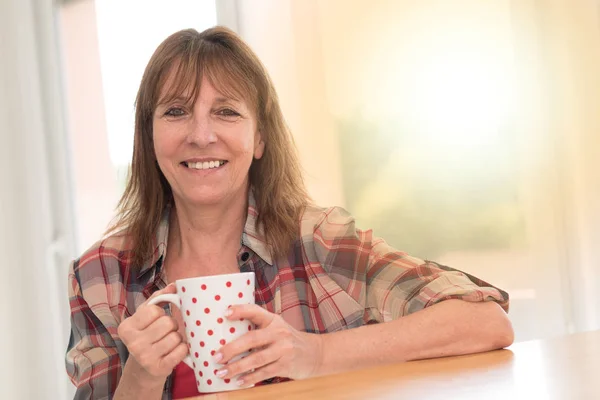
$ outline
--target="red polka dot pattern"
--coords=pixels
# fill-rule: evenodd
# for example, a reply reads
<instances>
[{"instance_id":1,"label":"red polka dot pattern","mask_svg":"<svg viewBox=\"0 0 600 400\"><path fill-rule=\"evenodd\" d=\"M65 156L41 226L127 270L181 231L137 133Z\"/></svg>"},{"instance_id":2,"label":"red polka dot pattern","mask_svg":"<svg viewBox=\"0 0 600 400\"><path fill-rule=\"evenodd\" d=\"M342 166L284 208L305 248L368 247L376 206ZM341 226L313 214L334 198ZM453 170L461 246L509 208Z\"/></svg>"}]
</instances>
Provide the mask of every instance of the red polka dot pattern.
<instances>
[{"instance_id":1,"label":"red polka dot pattern","mask_svg":"<svg viewBox=\"0 0 600 400\"><path fill-rule=\"evenodd\" d=\"M224 317L225 310L234 306L244 304L252 304L255 296L253 283L253 279L244 279L232 278L231 280L204 284L198 284L194 287L187 283L185 287L181 286L179 303L184 314L184 325L189 338L197 338L186 343L194 360L198 360L198 363L193 362L193 367L196 372L196 382L199 390L206 392L224 390L226 385L232 385L231 379L215 379L221 365L213 360L220 347L237 339L245 333L253 330L254 326L250 321L243 319L232 320Z\"/></svg>"}]
</instances>

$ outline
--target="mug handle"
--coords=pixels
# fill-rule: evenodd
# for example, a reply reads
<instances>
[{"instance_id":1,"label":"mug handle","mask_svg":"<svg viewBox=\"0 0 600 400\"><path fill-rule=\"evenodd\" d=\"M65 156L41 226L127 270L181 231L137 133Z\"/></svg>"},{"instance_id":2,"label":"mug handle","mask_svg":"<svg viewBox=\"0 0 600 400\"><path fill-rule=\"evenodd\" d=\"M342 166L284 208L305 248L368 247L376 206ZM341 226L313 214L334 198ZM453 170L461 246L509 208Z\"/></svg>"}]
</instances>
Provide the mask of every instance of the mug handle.
<instances>
[{"instance_id":1,"label":"mug handle","mask_svg":"<svg viewBox=\"0 0 600 400\"><path fill-rule=\"evenodd\" d=\"M148 303L148 305L155 305L159 303L166 302L170 303L174 305L180 310L179 300L181 300L177 294L162 294L151 299ZM182 361L187 364L190 368L194 369L193 365L193 361L188 353Z\"/></svg>"}]
</instances>

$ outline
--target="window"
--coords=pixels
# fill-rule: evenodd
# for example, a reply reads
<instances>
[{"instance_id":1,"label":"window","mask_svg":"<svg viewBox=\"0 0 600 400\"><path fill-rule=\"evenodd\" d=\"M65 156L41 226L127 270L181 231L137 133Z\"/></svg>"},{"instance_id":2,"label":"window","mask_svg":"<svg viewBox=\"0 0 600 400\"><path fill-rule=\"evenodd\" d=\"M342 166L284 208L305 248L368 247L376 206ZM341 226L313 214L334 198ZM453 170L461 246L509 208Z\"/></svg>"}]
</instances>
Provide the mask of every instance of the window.
<instances>
[{"instance_id":1,"label":"window","mask_svg":"<svg viewBox=\"0 0 600 400\"><path fill-rule=\"evenodd\" d=\"M125 184L133 146L134 116L134 102L144 69L154 50L167 36L181 29L192 28L201 31L216 24L215 1L178 0L166 2L155 0L98 0L68 3L61 10L68 105L68 117L72 140L76 209L76 221L78 232L78 253L82 252L100 238L114 215L114 211Z\"/></svg>"}]
</instances>

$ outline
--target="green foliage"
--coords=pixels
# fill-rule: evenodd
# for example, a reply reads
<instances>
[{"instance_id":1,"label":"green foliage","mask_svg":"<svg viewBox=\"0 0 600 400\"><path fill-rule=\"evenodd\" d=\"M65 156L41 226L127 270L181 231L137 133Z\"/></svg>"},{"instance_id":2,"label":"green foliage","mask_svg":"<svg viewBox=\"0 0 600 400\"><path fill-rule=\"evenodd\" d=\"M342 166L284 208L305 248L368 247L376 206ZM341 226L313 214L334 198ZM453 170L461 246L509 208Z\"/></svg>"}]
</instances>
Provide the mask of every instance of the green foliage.
<instances>
[{"instance_id":1,"label":"green foliage","mask_svg":"<svg viewBox=\"0 0 600 400\"><path fill-rule=\"evenodd\" d=\"M519 247L525 243L525 226L518 199L518 163L513 133L508 129L483 145L458 154L450 149L444 149L431 140L414 133L397 121L368 122L359 116L354 119L339 122L344 194L348 210L355 216L360 227L373 229L376 235L382 237L394 247L423 258L433 258L450 251L496 249Z\"/></svg>"}]
</instances>

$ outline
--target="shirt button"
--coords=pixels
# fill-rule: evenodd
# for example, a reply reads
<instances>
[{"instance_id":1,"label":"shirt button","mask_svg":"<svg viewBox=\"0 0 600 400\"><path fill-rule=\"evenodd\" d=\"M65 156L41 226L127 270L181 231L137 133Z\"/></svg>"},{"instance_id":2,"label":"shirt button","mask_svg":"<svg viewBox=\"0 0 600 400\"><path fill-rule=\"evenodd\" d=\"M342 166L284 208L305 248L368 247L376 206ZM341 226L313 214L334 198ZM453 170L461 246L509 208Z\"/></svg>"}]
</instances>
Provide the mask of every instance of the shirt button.
<instances>
[{"instance_id":1,"label":"shirt button","mask_svg":"<svg viewBox=\"0 0 600 400\"><path fill-rule=\"evenodd\" d=\"M248 252L244 252L241 256L241 260L244 262L246 262L248 260L250 256Z\"/></svg>"}]
</instances>

